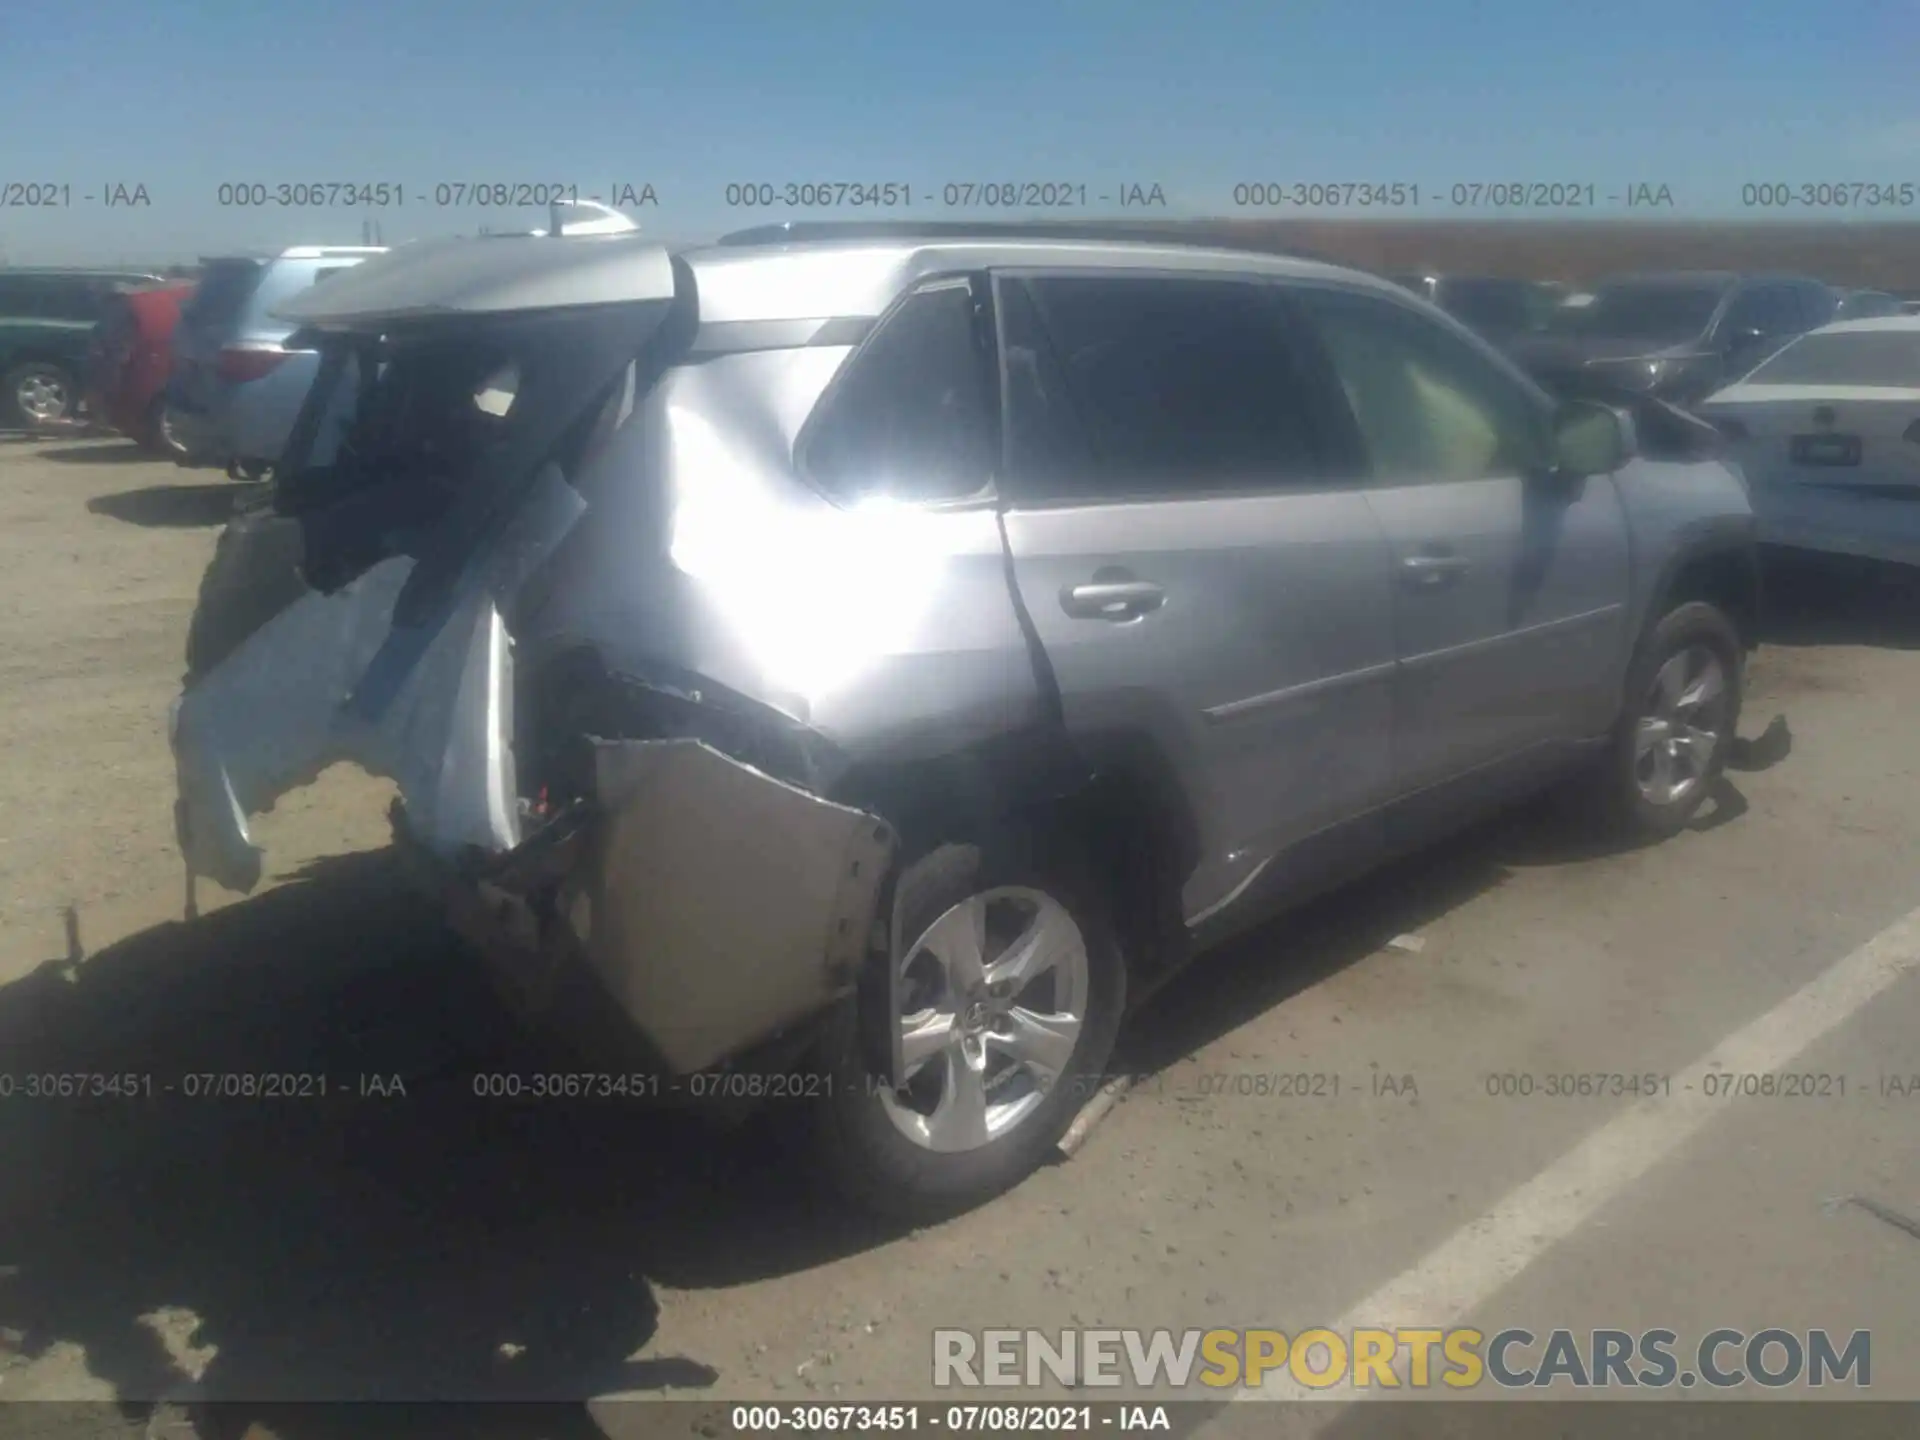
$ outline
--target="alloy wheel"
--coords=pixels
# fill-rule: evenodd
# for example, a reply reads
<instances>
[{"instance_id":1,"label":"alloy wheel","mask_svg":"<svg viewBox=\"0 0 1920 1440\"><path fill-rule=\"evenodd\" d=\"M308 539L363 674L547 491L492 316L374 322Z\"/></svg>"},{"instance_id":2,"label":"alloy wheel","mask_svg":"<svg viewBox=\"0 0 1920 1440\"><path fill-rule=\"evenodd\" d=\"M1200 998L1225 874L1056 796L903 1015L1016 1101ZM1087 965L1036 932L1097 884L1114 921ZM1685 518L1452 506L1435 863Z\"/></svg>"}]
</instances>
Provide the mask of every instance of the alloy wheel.
<instances>
[{"instance_id":1,"label":"alloy wheel","mask_svg":"<svg viewBox=\"0 0 1920 1440\"><path fill-rule=\"evenodd\" d=\"M1649 803L1665 807L1689 799L1703 782L1724 741L1730 698L1727 667L1719 655L1706 645L1691 645L1670 656L1657 670L1635 727L1634 774L1641 794Z\"/></svg>"},{"instance_id":2,"label":"alloy wheel","mask_svg":"<svg viewBox=\"0 0 1920 1440\"><path fill-rule=\"evenodd\" d=\"M56 370L34 369L21 374L16 383L14 398L17 409L30 422L42 423L60 420L68 414L73 402L67 382Z\"/></svg>"},{"instance_id":3,"label":"alloy wheel","mask_svg":"<svg viewBox=\"0 0 1920 1440\"><path fill-rule=\"evenodd\" d=\"M898 979L902 1085L880 1097L887 1113L900 1132L922 1148L947 1153L974 1151L1008 1134L1036 1111L1071 1062L1087 1017L1090 969L1085 938L1067 908L1043 892L1025 887L1000 887L972 895L941 914L907 950Z\"/></svg>"}]
</instances>

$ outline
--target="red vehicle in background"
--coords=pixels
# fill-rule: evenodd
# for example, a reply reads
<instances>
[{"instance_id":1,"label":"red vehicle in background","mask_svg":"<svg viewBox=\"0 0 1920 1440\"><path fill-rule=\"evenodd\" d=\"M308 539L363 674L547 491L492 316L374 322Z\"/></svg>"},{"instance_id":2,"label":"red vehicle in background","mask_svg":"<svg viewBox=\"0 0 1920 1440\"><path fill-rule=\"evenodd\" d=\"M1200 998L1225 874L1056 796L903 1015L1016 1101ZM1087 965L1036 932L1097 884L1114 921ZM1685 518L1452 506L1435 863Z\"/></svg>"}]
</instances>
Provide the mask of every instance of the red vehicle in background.
<instances>
[{"instance_id":1,"label":"red vehicle in background","mask_svg":"<svg viewBox=\"0 0 1920 1440\"><path fill-rule=\"evenodd\" d=\"M89 367L88 408L93 417L132 439L143 448L162 454L173 452L163 424L164 396L171 369L171 337L185 302L195 290L191 282L177 282L117 292L107 302L105 313L95 330Z\"/></svg>"}]
</instances>

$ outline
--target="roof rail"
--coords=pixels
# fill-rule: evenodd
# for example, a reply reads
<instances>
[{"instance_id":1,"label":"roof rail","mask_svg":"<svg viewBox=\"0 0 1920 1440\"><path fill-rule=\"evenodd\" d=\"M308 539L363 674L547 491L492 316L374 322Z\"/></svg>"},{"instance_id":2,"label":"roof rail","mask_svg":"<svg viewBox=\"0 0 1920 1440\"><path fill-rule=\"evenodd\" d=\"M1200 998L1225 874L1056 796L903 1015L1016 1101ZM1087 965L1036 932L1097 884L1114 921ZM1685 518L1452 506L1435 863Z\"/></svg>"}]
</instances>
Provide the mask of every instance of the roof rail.
<instances>
[{"instance_id":1,"label":"roof rail","mask_svg":"<svg viewBox=\"0 0 1920 1440\"><path fill-rule=\"evenodd\" d=\"M1300 247L1257 245L1194 231L1202 222L1136 221L948 221L860 220L856 221L786 221L748 228L722 235L715 244L730 248L818 241L878 239L992 239L999 238L1130 242L1242 251L1335 264L1346 263Z\"/></svg>"},{"instance_id":2,"label":"roof rail","mask_svg":"<svg viewBox=\"0 0 1920 1440\"><path fill-rule=\"evenodd\" d=\"M349 255L370 255L383 253L387 247L377 246L334 245L295 245L277 252L277 258L290 259L318 259Z\"/></svg>"}]
</instances>

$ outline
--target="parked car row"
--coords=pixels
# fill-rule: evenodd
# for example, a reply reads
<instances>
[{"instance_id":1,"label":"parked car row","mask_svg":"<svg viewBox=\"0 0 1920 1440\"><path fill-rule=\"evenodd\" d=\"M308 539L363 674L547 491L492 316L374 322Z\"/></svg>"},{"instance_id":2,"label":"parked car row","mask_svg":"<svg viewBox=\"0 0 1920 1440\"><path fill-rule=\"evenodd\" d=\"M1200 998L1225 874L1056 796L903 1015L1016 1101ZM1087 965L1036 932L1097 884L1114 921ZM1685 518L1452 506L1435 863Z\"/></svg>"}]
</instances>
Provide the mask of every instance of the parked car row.
<instances>
[{"instance_id":1,"label":"parked car row","mask_svg":"<svg viewBox=\"0 0 1920 1440\"><path fill-rule=\"evenodd\" d=\"M1563 298L1540 323L1522 325L1523 298L1539 288L1518 280L1402 277L1398 281L1475 328L1548 389L1563 396L1645 395L1687 409L1716 425L1749 482L1763 542L1778 546L1920 566L1920 319L1913 302L1880 290L1841 290L1804 276L1696 272L1621 276Z\"/></svg>"},{"instance_id":2,"label":"parked car row","mask_svg":"<svg viewBox=\"0 0 1920 1440\"><path fill-rule=\"evenodd\" d=\"M29 427L55 424L76 418L83 406L97 328L116 297L128 291L164 283L159 274L46 267L0 269L0 425Z\"/></svg>"},{"instance_id":3,"label":"parked car row","mask_svg":"<svg viewBox=\"0 0 1920 1440\"><path fill-rule=\"evenodd\" d=\"M285 445L295 417L318 372L317 355L287 343L293 328L275 313L286 301L385 250L385 246L304 245L269 253L229 254L203 258L191 283L149 273L49 268L0 270L0 424L42 429L88 414L148 448L171 455L182 465L219 467L235 478L256 480L266 474ZM632 219L596 201L556 206L550 227L569 235L619 234L635 230ZM563 220L563 210L593 211L592 219Z\"/></svg>"},{"instance_id":4,"label":"parked car row","mask_svg":"<svg viewBox=\"0 0 1920 1440\"><path fill-rule=\"evenodd\" d=\"M299 246L271 255L225 255L204 261L198 290L181 313L172 346L172 371L166 392L167 424L183 465L220 467L236 478L257 479L266 473L284 445L294 419L317 373L318 355L285 346L294 328L274 315L275 309L305 290L385 250L381 247Z\"/></svg>"},{"instance_id":5,"label":"parked car row","mask_svg":"<svg viewBox=\"0 0 1920 1440\"><path fill-rule=\"evenodd\" d=\"M92 417L134 440L142 448L160 454L173 453L166 413L166 387L172 367L172 339L182 308L195 291L191 282L171 282L119 289L105 300L102 317L95 327L87 365L86 406Z\"/></svg>"}]
</instances>

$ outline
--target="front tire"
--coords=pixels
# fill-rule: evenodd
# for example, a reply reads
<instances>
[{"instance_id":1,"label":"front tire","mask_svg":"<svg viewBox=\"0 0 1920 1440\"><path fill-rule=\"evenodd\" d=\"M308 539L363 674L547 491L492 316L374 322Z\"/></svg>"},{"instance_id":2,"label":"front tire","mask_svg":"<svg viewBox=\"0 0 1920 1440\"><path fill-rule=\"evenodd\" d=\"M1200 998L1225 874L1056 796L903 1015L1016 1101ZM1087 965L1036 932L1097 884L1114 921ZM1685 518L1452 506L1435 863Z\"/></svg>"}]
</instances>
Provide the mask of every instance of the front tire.
<instances>
[{"instance_id":1,"label":"front tire","mask_svg":"<svg viewBox=\"0 0 1920 1440\"><path fill-rule=\"evenodd\" d=\"M906 870L896 888L896 951L887 960L899 975L897 1014L881 1015L888 987L876 984L862 994L863 1016L848 1005L831 1022L820 1053L832 1086L815 1113L814 1150L828 1180L848 1200L883 1217L919 1223L962 1212L1014 1187L1043 1162L1095 1088L1112 1050L1125 1004L1126 968L1102 890L1070 847L1009 835L979 847L942 847ZM861 1041L861 1020L899 1027L907 1080L896 1092L872 1076Z\"/></svg>"},{"instance_id":2,"label":"front tire","mask_svg":"<svg viewBox=\"0 0 1920 1440\"><path fill-rule=\"evenodd\" d=\"M1674 608L1647 633L1630 667L1622 716L1601 774L1603 805L1613 822L1639 835L1664 839L1684 829L1719 782L1737 730L1743 689L1745 652L1736 629L1724 612L1708 602L1692 601Z\"/></svg>"},{"instance_id":3,"label":"front tire","mask_svg":"<svg viewBox=\"0 0 1920 1440\"><path fill-rule=\"evenodd\" d=\"M12 366L0 380L0 401L16 422L28 427L56 424L72 418L78 413L80 388L77 379L62 367L51 362L34 360Z\"/></svg>"}]
</instances>

